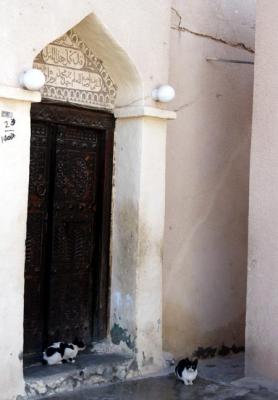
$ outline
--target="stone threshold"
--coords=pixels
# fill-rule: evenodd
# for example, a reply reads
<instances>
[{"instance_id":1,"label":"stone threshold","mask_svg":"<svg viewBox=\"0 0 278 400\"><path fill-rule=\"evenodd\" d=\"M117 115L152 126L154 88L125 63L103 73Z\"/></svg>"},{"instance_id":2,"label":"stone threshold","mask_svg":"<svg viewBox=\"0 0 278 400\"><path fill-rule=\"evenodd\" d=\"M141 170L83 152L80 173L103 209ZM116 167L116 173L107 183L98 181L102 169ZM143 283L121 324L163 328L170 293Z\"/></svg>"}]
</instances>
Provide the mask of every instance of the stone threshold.
<instances>
[{"instance_id":1,"label":"stone threshold","mask_svg":"<svg viewBox=\"0 0 278 400\"><path fill-rule=\"evenodd\" d=\"M87 354L80 354L75 364L64 364L53 366L47 366L43 365L26 367L24 371L26 399L38 399L47 398L55 394L73 390L83 385L95 385L106 384L127 379L129 374L133 368L133 358L129 356L121 354L98 354L91 353Z\"/></svg>"}]
</instances>

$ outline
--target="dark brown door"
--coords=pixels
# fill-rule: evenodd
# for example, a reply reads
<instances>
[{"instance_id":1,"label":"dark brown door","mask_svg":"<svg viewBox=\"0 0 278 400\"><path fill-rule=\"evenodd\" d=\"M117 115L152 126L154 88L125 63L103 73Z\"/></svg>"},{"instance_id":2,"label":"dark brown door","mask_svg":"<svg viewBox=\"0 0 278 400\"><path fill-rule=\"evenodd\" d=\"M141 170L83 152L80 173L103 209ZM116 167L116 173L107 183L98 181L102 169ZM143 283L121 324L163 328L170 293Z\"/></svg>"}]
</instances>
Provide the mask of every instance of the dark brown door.
<instances>
[{"instance_id":1,"label":"dark brown door","mask_svg":"<svg viewBox=\"0 0 278 400\"><path fill-rule=\"evenodd\" d=\"M100 339L106 335L107 321L107 307L109 264L109 242L113 136L114 120L111 114L49 104L40 104L32 107L32 119L29 193L26 250L25 282L24 341L24 351L26 358L41 354L43 347L55 340L71 340L76 336L88 343L93 339Z\"/></svg>"}]
</instances>

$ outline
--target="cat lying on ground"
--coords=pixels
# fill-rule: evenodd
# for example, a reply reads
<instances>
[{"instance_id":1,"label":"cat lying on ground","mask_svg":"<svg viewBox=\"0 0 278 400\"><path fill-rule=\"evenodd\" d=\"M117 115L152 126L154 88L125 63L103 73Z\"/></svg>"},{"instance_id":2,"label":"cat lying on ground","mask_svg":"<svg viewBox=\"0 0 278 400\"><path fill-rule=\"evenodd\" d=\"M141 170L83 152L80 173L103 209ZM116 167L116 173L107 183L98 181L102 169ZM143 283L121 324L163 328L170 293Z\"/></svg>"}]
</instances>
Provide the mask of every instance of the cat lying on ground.
<instances>
[{"instance_id":1,"label":"cat lying on ground","mask_svg":"<svg viewBox=\"0 0 278 400\"><path fill-rule=\"evenodd\" d=\"M74 363L77 355L79 351L85 350L85 344L77 339L75 339L72 343L62 342L56 342L49 346L43 353L43 364L54 365L64 363Z\"/></svg>"},{"instance_id":2,"label":"cat lying on ground","mask_svg":"<svg viewBox=\"0 0 278 400\"><path fill-rule=\"evenodd\" d=\"M185 359L180 360L175 369L175 373L178 379L184 382L185 385L192 385L194 380L196 379L198 373L197 369L198 359L196 359L192 361L187 358Z\"/></svg>"}]
</instances>

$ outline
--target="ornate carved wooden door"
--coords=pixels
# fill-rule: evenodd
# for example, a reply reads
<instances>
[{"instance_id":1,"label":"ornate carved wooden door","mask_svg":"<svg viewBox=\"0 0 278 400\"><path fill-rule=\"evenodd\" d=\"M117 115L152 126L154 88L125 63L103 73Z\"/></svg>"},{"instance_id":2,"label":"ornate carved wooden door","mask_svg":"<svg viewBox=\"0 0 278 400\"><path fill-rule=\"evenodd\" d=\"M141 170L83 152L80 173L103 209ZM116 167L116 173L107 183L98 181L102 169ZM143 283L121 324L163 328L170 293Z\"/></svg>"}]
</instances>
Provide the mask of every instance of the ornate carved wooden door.
<instances>
[{"instance_id":1,"label":"ornate carved wooden door","mask_svg":"<svg viewBox=\"0 0 278 400\"><path fill-rule=\"evenodd\" d=\"M28 212L26 250L25 284L24 339L24 352L26 356L40 353L43 347L54 340L71 340L76 336L82 338L88 343L93 339L102 338L106 336L109 262L109 243L113 134L114 120L111 114L49 104L40 104L32 107L32 123Z\"/></svg>"}]
</instances>

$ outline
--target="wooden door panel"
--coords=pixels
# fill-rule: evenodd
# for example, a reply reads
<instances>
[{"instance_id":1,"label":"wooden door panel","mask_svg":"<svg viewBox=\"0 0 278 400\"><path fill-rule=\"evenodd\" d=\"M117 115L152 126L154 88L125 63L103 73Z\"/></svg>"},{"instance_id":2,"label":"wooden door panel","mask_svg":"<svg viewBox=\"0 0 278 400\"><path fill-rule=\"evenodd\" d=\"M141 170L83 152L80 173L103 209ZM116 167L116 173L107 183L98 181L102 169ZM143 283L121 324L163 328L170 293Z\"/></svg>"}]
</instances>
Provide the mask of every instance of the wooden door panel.
<instances>
[{"instance_id":1,"label":"wooden door panel","mask_svg":"<svg viewBox=\"0 0 278 400\"><path fill-rule=\"evenodd\" d=\"M88 343L91 339L92 301L92 283L93 273L92 268L93 262L95 213L98 209L96 204L98 157L98 135L92 130L84 128L63 126L57 126L57 133L55 163L55 184L53 198L53 230L50 269L50 287L49 304L48 337L49 341L60 339L71 340L76 336L83 338Z\"/></svg>"},{"instance_id":2,"label":"wooden door panel","mask_svg":"<svg viewBox=\"0 0 278 400\"><path fill-rule=\"evenodd\" d=\"M32 123L28 212L26 246L24 328L24 349L25 361L34 360L28 356L35 354L40 355L42 349L53 340L71 340L77 335L88 343L93 339L101 339L106 336L108 312L109 252L111 190L112 184L113 136L114 118L107 113L50 104L33 104L32 109Z\"/></svg>"},{"instance_id":3,"label":"wooden door panel","mask_svg":"<svg viewBox=\"0 0 278 400\"><path fill-rule=\"evenodd\" d=\"M25 277L24 329L24 352L29 354L41 351L43 340L43 323L45 300L45 295L43 282L45 278L45 264L48 208L49 156L49 147L51 131L51 126L40 123L33 123L31 131L31 146L29 184L28 213L26 244Z\"/></svg>"}]
</instances>

